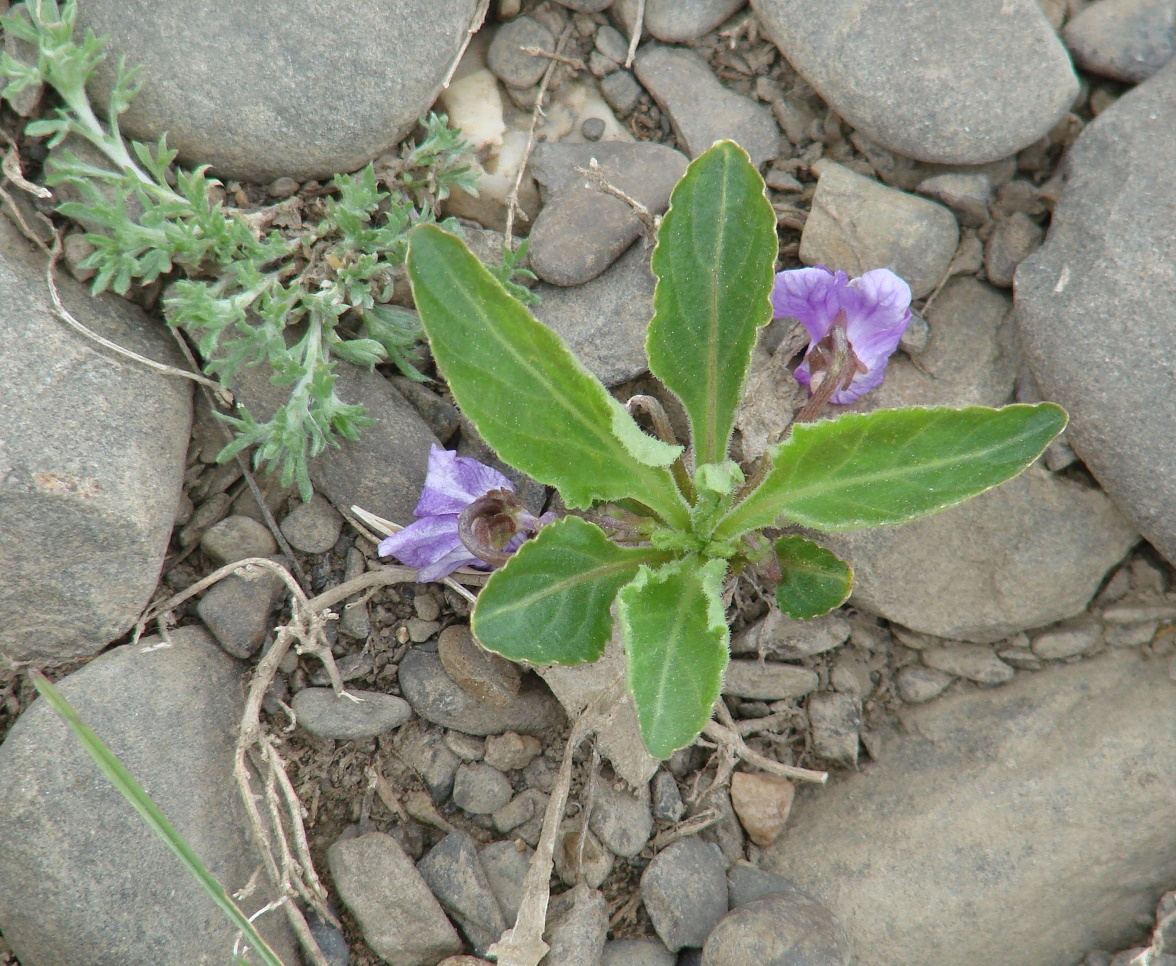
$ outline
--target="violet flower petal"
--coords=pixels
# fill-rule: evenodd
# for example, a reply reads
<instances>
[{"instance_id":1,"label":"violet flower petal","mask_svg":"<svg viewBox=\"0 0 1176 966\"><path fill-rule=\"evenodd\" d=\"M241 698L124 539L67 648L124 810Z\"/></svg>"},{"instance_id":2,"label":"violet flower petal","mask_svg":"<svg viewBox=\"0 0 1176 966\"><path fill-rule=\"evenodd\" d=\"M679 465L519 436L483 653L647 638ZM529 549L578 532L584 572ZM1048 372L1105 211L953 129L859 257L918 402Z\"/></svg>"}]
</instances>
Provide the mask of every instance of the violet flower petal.
<instances>
[{"instance_id":1,"label":"violet flower petal","mask_svg":"<svg viewBox=\"0 0 1176 966\"><path fill-rule=\"evenodd\" d=\"M833 272L822 266L780 272L776 276L771 295L774 318L795 318L803 324L814 344L825 336L833 319L841 308L840 293L850 284L844 272Z\"/></svg>"},{"instance_id":2,"label":"violet flower petal","mask_svg":"<svg viewBox=\"0 0 1176 966\"><path fill-rule=\"evenodd\" d=\"M493 489L501 488L514 492L514 484L500 472L469 457L462 457L433 443L430 450L425 484L414 513L418 517L440 514L458 514L471 502Z\"/></svg>"}]
</instances>

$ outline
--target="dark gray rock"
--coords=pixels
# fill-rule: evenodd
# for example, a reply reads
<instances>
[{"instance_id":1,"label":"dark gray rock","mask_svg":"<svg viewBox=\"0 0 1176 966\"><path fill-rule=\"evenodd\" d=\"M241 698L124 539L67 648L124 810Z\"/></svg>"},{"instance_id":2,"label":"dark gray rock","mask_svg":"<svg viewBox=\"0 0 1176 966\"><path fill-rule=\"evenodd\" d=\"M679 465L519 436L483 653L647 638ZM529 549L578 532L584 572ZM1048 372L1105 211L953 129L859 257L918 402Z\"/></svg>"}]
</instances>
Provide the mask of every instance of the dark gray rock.
<instances>
[{"instance_id":1,"label":"dark gray rock","mask_svg":"<svg viewBox=\"0 0 1176 966\"><path fill-rule=\"evenodd\" d=\"M1015 212L1009 217L999 222L989 238L985 248L985 270L989 283L1006 288L1012 287L1014 275L1019 264L1040 246L1044 235L1043 229L1024 212Z\"/></svg>"},{"instance_id":2,"label":"dark gray rock","mask_svg":"<svg viewBox=\"0 0 1176 966\"><path fill-rule=\"evenodd\" d=\"M642 48L634 62L637 77L669 118L680 146L694 159L710 148L715 141L726 138L735 141L749 154L752 164L759 167L780 154L780 132L770 112L761 105L724 87L701 56L687 49L650 44Z\"/></svg>"},{"instance_id":3,"label":"dark gray rock","mask_svg":"<svg viewBox=\"0 0 1176 966\"><path fill-rule=\"evenodd\" d=\"M551 947L543 961L551 966L600 966L609 926L608 905L602 893L581 883L572 890L572 907L548 925L544 937Z\"/></svg>"},{"instance_id":4,"label":"dark gray rock","mask_svg":"<svg viewBox=\"0 0 1176 966\"><path fill-rule=\"evenodd\" d=\"M659 770L651 781L651 796L652 814L655 819L662 821L676 822L681 818L685 808L676 780L671 772Z\"/></svg>"},{"instance_id":5,"label":"dark gray rock","mask_svg":"<svg viewBox=\"0 0 1176 966\"><path fill-rule=\"evenodd\" d=\"M498 706L480 701L465 692L446 674L436 653L419 648L411 648L399 666L399 681L403 695L421 717L428 721L472 735L481 736L513 731L540 737L561 727L565 720L561 707L541 681L529 676L524 679L518 695L506 706Z\"/></svg>"},{"instance_id":6,"label":"dark gray rock","mask_svg":"<svg viewBox=\"0 0 1176 966\"><path fill-rule=\"evenodd\" d=\"M603 778L597 782L589 825L604 846L617 856L632 858L640 853L652 835L653 819L650 809L648 787L644 787L636 795L619 780Z\"/></svg>"},{"instance_id":7,"label":"dark gray rock","mask_svg":"<svg viewBox=\"0 0 1176 966\"><path fill-rule=\"evenodd\" d=\"M372 738L397 728L411 717L412 712L407 702L396 696L379 692L354 690L347 693L362 700L357 702L346 695L336 695L331 688L304 688L294 695L292 706L300 726L315 737L348 740Z\"/></svg>"},{"instance_id":8,"label":"dark gray rock","mask_svg":"<svg viewBox=\"0 0 1176 966\"><path fill-rule=\"evenodd\" d=\"M899 7L880 0L864 4L851 0L753 0L752 9L786 58L846 122L880 144L908 158L952 164L980 163L1005 158L1043 137L1069 109L1079 89L1067 53L1035 0L1015 0L985 8L959 0L950 7L940 6L936 17L926 17L921 7Z\"/></svg>"},{"instance_id":9,"label":"dark gray rock","mask_svg":"<svg viewBox=\"0 0 1176 966\"><path fill-rule=\"evenodd\" d=\"M206 592L197 605L197 615L228 654L241 659L252 657L261 646L272 625L271 615L285 588L284 581L270 570L251 565L241 573L232 573L220 581Z\"/></svg>"},{"instance_id":10,"label":"dark gray rock","mask_svg":"<svg viewBox=\"0 0 1176 966\"><path fill-rule=\"evenodd\" d=\"M410 0L390 10L376 0L361 0L336 10L311 1L258 7L221 3L202 8L199 17L184 5L162 7L147 0L102 0L79 7L76 29L109 36L105 59L92 86L99 103L108 96L120 56L141 69L142 88L120 121L126 135L153 143L166 130L169 144L189 167L209 162L219 175L266 184L279 176L321 177L358 168L405 137L434 99L466 35L476 7L475 0Z\"/></svg>"},{"instance_id":11,"label":"dark gray rock","mask_svg":"<svg viewBox=\"0 0 1176 966\"><path fill-rule=\"evenodd\" d=\"M511 800L513 792L510 782L500 771L483 762L461 763L455 774L452 796L454 803L470 814L481 815L488 815L497 811L503 807Z\"/></svg>"},{"instance_id":12,"label":"dark gray rock","mask_svg":"<svg viewBox=\"0 0 1176 966\"><path fill-rule=\"evenodd\" d=\"M1056 209L1045 245L1023 262L1017 273L1017 316L1026 358L1044 395L1066 406L1071 418L1066 439L1114 501L1149 541L1171 561L1176 559L1176 519L1166 508L1176 504L1176 477L1169 470L1176 462L1176 388L1171 369L1171 334L1176 326L1176 239L1168 229L1176 220L1176 199L1171 190L1171 173L1176 166L1176 141L1168 135L1176 121L1176 65L1171 65L1123 97L1088 126L1068 153L1069 182Z\"/></svg>"},{"instance_id":13,"label":"dark gray rock","mask_svg":"<svg viewBox=\"0 0 1176 966\"><path fill-rule=\"evenodd\" d=\"M532 47L552 53L555 49L555 39L548 28L528 17L522 16L501 25L495 32L486 55L487 66L508 87L523 89L539 83L550 61L542 56L524 51L522 47Z\"/></svg>"},{"instance_id":14,"label":"dark gray rock","mask_svg":"<svg viewBox=\"0 0 1176 966\"><path fill-rule=\"evenodd\" d=\"M853 956L848 937L829 911L818 901L798 891L776 893L752 901L732 911L717 925L703 947L702 966L850 966Z\"/></svg>"},{"instance_id":15,"label":"dark gray rock","mask_svg":"<svg viewBox=\"0 0 1176 966\"><path fill-rule=\"evenodd\" d=\"M1078 66L1095 74L1119 81L1135 83L1149 78L1165 65L1176 51L1175 5L1173 0L1099 0L1084 9L1066 24L1062 35Z\"/></svg>"},{"instance_id":16,"label":"dark gray rock","mask_svg":"<svg viewBox=\"0 0 1176 966\"><path fill-rule=\"evenodd\" d=\"M809 696L808 710L813 736L813 751L823 758L851 767L857 764L860 732L862 724L860 699L852 694L821 692Z\"/></svg>"},{"instance_id":17,"label":"dark gray rock","mask_svg":"<svg viewBox=\"0 0 1176 966\"><path fill-rule=\"evenodd\" d=\"M249 517L233 515L225 518L205 531L200 540L201 549L211 558L215 565L220 566L249 557L268 557L277 553L277 544L269 530L262 524Z\"/></svg>"},{"instance_id":18,"label":"dark gray rock","mask_svg":"<svg viewBox=\"0 0 1176 966\"><path fill-rule=\"evenodd\" d=\"M293 548L306 553L317 554L326 553L335 545L342 531L343 519L337 510L317 494L309 503L298 503L281 521L281 531Z\"/></svg>"},{"instance_id":19,"label":"dark gray rock","mask_svg":"<svg viewBox=\"0 0 1176 966\"><path fill-rule=\"evenodd\" d=\"M718 847L695 837L688 837L670 845L652 860L641 877L641 896L657 933L669 950L676 952L684 947L701 947L713 928L726 913L728 906L726 874L727 863Z\"/></svg>"},{"instance_id":20,"label":"dark gray rock","mask_svg":"<svg viewBox=\"0 0 1176 966\"><path fill-rule=\"evenodd\" d=\"M602 25L597 28L594 38L594 46L597 51L617 65L623 65L628 56L629 39L614 27L607 25Z\"/></svg>"},{"instance_id":21,"label":"dark gray rock","mask_svg":"<svg viewBox=\"0 0 1176 966\"><path fill-rule=\"evenodd\" d=\"M57 664L96 652L130 628L154 591L179 504L191 418L191 382L159 373L102 348L64 324L55 314L45 283L45 262L6 219L0 221L0 412L4 413L0 444L0 564L6 576L0 589L0 667L10 663ZM186 366L166 330L120 298L108 295L95 299L70 278L57 279L64 307L89 329L126 348L173 366Z\"/></svg>"},{"instance_id":22,"label":"dark gray rock","mask_svg":"<svg viewBox=\"0 0 1176 966\"><path fill-rule=\"evenodd\" d=\"M746 0L647 0L644 15L644 27L655 37L668 43L687 43L698 38L714 29L746 5Z\"/></svg>"},{"instance_id":23,"label":"dark gray rock","mask_svg":"<svg viewBox=\"0 0 1176 966\"><path fill-rule=\"evenodd\" d=\"M442 733L438 729L429 728L417 721L398 731L395 739L398 756L416 772L427 785L434 802L440 803L449 797L453 789L457 770L462 762L448 746Z\"/></svg>"},{"instance_id":24,"label":"dark gray rock","mask_svg":"<svg viewBox=\"0 0 1176 966\"><path fill-rule=\"evenodd\" d=\"M479 851L479 859L490 887L496 898L508 924L513 925L517 918L522 899L525 880L535 851L524 844L521 848L513 841L499 841L483 846Z\"/></svg>"},{"instance_id":25,"label":"dark gray rock","mask_svg":"<svg viewBox=\"0 0 1176 966\"><path fill-rule=\"evenodd\" d=\"M610 107L618 114L623 116L631 113L638 105L642 91L640 86L630 72L626 70L618 70L609 74L601 80L600 85L601 91Z\"/></svg>"},{"instance_id":26,"label":"dark gray rock","mask_svg":"<svg viewBox=\"0 0 1176 966\"><path fill-rule=\"evenodd\" d=\"M384 960L397 966L434 966L440 959L462 952L462 943L449 920L410 859L391 837L378 831L354 838L337 841L328 850L329 868L340 897L355 916L363 933L364 941Z\"/></svg>"},{"instance_id":27,"label":"dark gray rock","mask_svg":"<svg viewBox=\"0 0 1176 966\"><path fill-rule=\"evenodd\" d=\"M727 872L729 899L729 907L734 910L761 898L781 892L795 891L795 884L788 878L762 869L743 859L732 864Z\"/></svg>"},{"instance_id":28,"label":"dark gray rock","mask_svg":"<svg viewBox=\"0 0 1176 966\"><path fill-rule=\"evenodd\" d=\"M1176 843L1171 834L1172 774L1176 773L1176 685L1133 652L1115 651L1094 659L1018 677L1001 689L958 694L904 712L905 729L888 744L884 758L864 773L819 791L799 790L787 831L762 860L765 867L793 879L801 890L821 896L847 932L854 948L874 966L941 966L945 963L1032 963L1041 966L1070 966L1092 948L1122 948L1154 909L1157 897L1176 880Z\"/></svg>"},{"instance_id":29,"label":"dark gray rock","mask_svg":"<svg viewBox=\"0 0 1176 966\"><path fill-rule=\"evenodd\" d=\"M0 928L11 951L25 964L134 963L147 961L164 966L190 966L207 958L230 961L236 929L215 908L201 886L178 865L175 856L105 778L66 725L44 701L38 700L19 718L0 747ZM242 666L224 654L200 628L173 629L169 646L154 637L108 651L58 683L59 690L159 805L177 831L230 893L247 885L259 862L232 774L235 744L242 711ZM294 944L282 915L261 917L258 927L286 962L295 962ZM265 884L241 903L247 914L261 908L271 897Z\"/></svg>"},{"instance_id":30,"label":"dark gray rock","mask_svg":"<svg viewBox=\"0 0 1176 966\"><path fill-rule=\"evenodd\" d=\"M426 854L417 865L417 869L434 895L455 920L474 948L477 955L483 955L490 944L497 941L506 927L504 917L479 861L475 845L467 834L455 830Z\"/></svg>"}]
</instances>

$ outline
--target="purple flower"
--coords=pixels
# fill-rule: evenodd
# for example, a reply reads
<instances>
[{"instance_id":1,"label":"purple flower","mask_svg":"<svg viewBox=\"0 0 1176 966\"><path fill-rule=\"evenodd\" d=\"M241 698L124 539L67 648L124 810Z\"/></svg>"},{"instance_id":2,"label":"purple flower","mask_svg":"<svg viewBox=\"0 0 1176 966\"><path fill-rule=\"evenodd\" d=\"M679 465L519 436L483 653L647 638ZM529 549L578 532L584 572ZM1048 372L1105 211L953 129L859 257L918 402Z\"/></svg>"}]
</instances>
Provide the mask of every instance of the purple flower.
<instances>
[{"instance_id":1,"label":"purple flower","mask_svg":"<svg viewBox=\"0 0 1176 966\"><path fill-rule=\"evenodd\" d=\"M794 317L802 323L812 339L804 361L794 372L795 377L815 394L825 378L837 378L839 386L828 399L834 404L847 404L881 384L886 366L910 319L911 290L905 281L887 269L876 269L850 281L845 273L819 266L777 273L771 297L775 318Z\"/></svg>"},{"instance_id":2,"label":"purple flower","mask_svg":"<svg viewBox=\"0 0 1176 966\"><path fill-rule=\"evenodd\" d=\"M418 568L418 582L439 580L463 566L470 565L483 569L502 561L522 543L526 535L548 521L548 513L538 519L516 503L512 497L514 486L502 473L471 458L461 457L434 444L430 450L425 484L414 512L417 519L402 530L385 538L378 546L379 556L394 556L406 565ZM463 512L476 503L475 512L485 511L487 494L493 494L489 519L467 518L464 522L467 536L480 541L484 556L478 556L462 541Z\"/></svg>"}]
</instances>

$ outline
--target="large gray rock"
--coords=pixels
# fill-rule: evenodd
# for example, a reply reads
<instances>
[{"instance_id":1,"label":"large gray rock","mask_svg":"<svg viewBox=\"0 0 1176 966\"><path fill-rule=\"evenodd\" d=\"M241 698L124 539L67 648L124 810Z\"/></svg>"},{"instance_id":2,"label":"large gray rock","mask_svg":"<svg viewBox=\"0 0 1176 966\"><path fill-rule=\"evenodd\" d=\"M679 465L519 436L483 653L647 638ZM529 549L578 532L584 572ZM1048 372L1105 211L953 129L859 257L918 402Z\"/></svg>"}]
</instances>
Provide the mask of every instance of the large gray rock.
<instances>
[{"instance_id":1,"label":"large gray rock","mask_svg":"<svg viewBox=\"0 0 1176 966\"><path fill-rule=\"evenodd\" d=\"M1173 377L1172 347L1176 321L1176 194L1172 190L1172 172L1176 165L1176 65L1172 64L1125 96L1088 126L1069 152L1069 181L1055 213L1046 244L1021 264L1016 277L1017 315L1025 354L1043 394L1067 407L1071 419L1066 438L1101 484L1144 535L1168 559L1176 562L1176 473L1176 381Z\"/></svg>"},{"instance_id":2,"label":"large gray rock","mask_svg":"<svg viewBox=\"0 0 1176 966\"><path fill-rule=\"evenodd\" d=\"M104 777L72 733L44 701L38 700L18 719L0 749L0 931L24 966L94 963L190 966L195 963L231 961L235 929L156 835ZM222 652L200 628L187 627L172 631L170 647L155 637L109 651L59 683L59 689L152 797L182 837L230 894L246 885L261 859L252 844L232 772L236 734L243 708L241 690L242 666ZM282 914L262 916L258 926L286 962L294 962L292 942ZM271 899L264 885L240 904L250 914Z\"/></svg>"},{"instance_id":3,"label":"large gray rock","mask_svg":"<svg viewBox=\"0 0 1176 966\"><path fill-rule=\"evenodd\" d=\"M185 164L210 163L219 175L264 183L280 176L320 177L357 168L400 141L432 102L461 46L477 5L474 0L406 0L391 7L376 0L358 0L340 7L303 0L280 4L243 5L230 2L185 2L159 5L148 0L92 0L79 6L77 28L109 36L106 61L99 69L92 88L99 101L108 96L120 56L141 69L142 89L120 121L129 136L154 143L164 131Z\"/></svg>"},{"instance_id":4,"label":"large gray rock","mask_svg":"<svg viewBox=\"0 0 1176 966\"><path fill-rule=\"evenodd\" d=\"M132 626L155 587L178 506L191 421L191 388L187 380L162 374L101 347L67 326L53 311L45 281L45 262L5 219L0 219L0 458L0 605L0 662L36 662L50 665L94 653ZM114 295L95 298L59 271L57 284L65 307L87 327L119 345L169 365L185 366L165 328Z\"/></svg>"},{"instance_id":5,"label":"large gray rock","mask_svg":"<svg viewBox=\"0 0 1176 966\"><path fill-rule=\"evenodd\" d=\"M1171 0L1099 0L1083 10L1066 25L1062 36L1079 66L1096 74L1133 84L1150 77L1169 61L1176 50L1175 3Z\"/></svg>"},{"instance_id":6,"label":"large gray rock","mask_svg":"<svg viewBox=\"0 0 1176 966\"><path fill-rule=\"evenodd\" d=\"M937 4L932 12L922 4L896 4L881 0L752 0L752 5L766 31L793 66L850 125L899 154L920 160L956 164L981 163L1007 157L1043 137L1070 107L1079 89L1066 51L1035 0L1017 0L981 5L962 0Z\"/></svg>"},{"instance_id":7,"label":"large gray rock","mask_svg":"<svg viewBox=\"0 0 1176 966\"><path fill-rule=\"evenodd\" d=\"M889 744L882 761L832 787L800 790L786 835L766 854L763 865L794 880L799 888L823 899L848 933L861 966L938 966L948 963L1072 966L1092 947L1119 949L1150 915L1159 896L1176 880L1176 841L1170 831L1176 793L1176 684L1132 652L1114 651L1098 659L1019 677L1001 690L960 694L905 713L906 733Z\"/></svg>"}]
</instances>

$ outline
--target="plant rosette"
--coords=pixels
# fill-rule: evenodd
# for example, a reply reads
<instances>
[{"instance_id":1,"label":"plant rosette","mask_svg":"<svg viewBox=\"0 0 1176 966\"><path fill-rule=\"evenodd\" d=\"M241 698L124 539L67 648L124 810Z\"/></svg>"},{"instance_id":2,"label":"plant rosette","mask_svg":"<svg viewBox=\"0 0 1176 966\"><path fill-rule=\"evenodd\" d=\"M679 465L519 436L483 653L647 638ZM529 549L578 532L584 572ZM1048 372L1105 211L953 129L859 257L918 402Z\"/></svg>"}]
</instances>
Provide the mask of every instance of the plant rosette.
<instances>
[{"instance_id":1,"label":"plant rosette","mask_svg":"<svg viewBox=\"0 0 1176 966\"><path fill-rule=\"evenodd\" d=\"M443 556L498 565L477 599L471 626L482 646L516 662L574 665L599 659L618 621L627 661L627 682L648 752L661 759L692 743L713 713L730 653L723 590L740 570L751 565L777 578L776 596L781 612L808 620L845 602L853 583L850 566L822 545L792 532L771 541L762 530L779 526L830 532L904 523L965 501L1021 473L1066 426L1066 412L1054 404L882 410L808 422L825 403L846 403L877 385L909 317L909 287L885 269L854 279L818 267L773 275L778 242L764 182L739 145L722 140L692 162L673 192L651 260L657 282L646 344L650 370L680 401L690 421L691 447L648 435L551 330L537 321L457 238L432 224L411 231L407 264L415 302L436 361L462 411L504 461L559 492L568 515L536 528L535 518L520 513L509 490L467 491L465 508L448 505ZM770 448L748 479L727 453L757 333L775 315L799 318L813 340L796 375L814 394L786 439ZM414 542L423 567L429 565L427 542Z\"/></svg>"}]
</instances>

